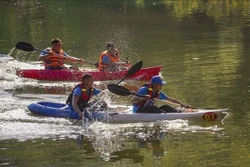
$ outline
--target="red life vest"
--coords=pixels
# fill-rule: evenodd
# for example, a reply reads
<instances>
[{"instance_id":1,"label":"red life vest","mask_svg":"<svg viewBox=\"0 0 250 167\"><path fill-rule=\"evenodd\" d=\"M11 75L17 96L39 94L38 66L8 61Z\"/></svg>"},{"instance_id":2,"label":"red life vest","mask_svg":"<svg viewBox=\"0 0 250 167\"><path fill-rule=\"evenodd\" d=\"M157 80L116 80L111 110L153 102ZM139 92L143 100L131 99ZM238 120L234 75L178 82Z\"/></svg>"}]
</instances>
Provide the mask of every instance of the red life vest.
<instances>
[{"instance_id":1,"label":"red life vest","mask_svg":"<svg viewBox=\"0 0 250 167\"><path fill-rule=\"evenodd\" d=\"M120 60L120 56L118 52L118 56L116 57L111 56L108 52L107 50L103 52L102 52L100 56L98 69L100 70L98 71L105 71L106 67L107 69L109 65L103 62L102 60L104 56L108 56L110 60L110 61L114 63L119 61Z\"/></svg>"},{"instance_id":2,"label":"red life vest","mask_svg":"<svg viewBox=\"0 0 250 167\"><path fill-rule=\"evenodd\" d=\"M76 88L79 87L81 88L82 93L78 100L77 104L80 110L84 109L87 105L93 94L94 88L90 88L90 92L88 94L86 89L85 86L81 83L77 85L74 88L66 101L67 104L71 104L72 106L72 103L73 93Z\"/></svg>"},{"instance_id":3,"label":"red life vest","mask_svg":"<svg viewBox=\"0 0 250 167\"><path fill-rule=\"evenodd\" d=\"M146 84L142 86L146 86L148 89L147 94L151 95L150 96L150 97L155 98L159 98L160 94L160 91L157 91L155 95L153 97L153 92L152 85L150 84ZM145 106L144 105L147 101L148 100L143 100L143 101L136 103L139 107Z\"/></svg>"},{"instance_id":4,"label":"red life vest","mask_svg":"<svg viewBox=\"0 0 250 167\"><path fill-rule=\"evenodd\" d=\"M45 49L50 52L53 52L47 55L45 60L44 63L45 67L48 66L54 66L52 67L63 65L64 63L64 51L61 49L59 53L55 52L53 49L49 48Z\"/></svg>"}]
</instances>

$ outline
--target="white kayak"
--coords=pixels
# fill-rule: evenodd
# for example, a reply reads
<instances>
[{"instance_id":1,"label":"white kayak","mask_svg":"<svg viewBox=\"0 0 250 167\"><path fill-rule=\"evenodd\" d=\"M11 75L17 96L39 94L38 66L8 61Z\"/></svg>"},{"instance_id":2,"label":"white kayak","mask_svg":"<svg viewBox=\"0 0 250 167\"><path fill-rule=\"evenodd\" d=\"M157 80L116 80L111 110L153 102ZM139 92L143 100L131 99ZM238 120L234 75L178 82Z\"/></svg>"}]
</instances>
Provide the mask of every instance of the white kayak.
<instances>
[{"instance_id":1,"label":"white kayak","mask_svg":"<svg viewBox=\"0 0 250 167\"><path fill-rule=\"evenodd\" d=\"M193 109L192 113L191 111L186 112L184 111L180 113L142 113L122 112L106 112L102 111L96 112L91 113L95 120L103 122L114 123L129 123L148 122L152 122L166 120L175 120L179 119L183 120L202 121L222 121L225 117L228 114L225 112L229 110L227 109Z\"/></svg>"}]
</instances>

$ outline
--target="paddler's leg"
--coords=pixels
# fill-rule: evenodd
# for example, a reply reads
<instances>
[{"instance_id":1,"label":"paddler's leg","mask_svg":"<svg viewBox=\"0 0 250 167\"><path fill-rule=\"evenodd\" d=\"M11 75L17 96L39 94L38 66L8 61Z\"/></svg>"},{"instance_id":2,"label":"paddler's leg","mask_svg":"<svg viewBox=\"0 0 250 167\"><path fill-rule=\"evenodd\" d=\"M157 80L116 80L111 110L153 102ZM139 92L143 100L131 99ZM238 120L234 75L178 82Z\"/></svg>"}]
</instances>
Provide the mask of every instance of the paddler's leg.
<instances>
[{"instance_id":1,"label":"paddler's leg","mask_svg":"<svg viewBox=\"0 0 250 167\"><path fill-rule=\"evenodd\" d=\"M57 66L58 70L68 70L70 68L68 68L64 65L59 65L61 66Z\"/></svg>"},{"instance_id":2,"label":"paddler's leg","mask_svg":"<svg viewBox=\"0 0 250 167\"><path fill-rule=\"evenodd\" d=\"M146 107L140 107L136 113L163 113L163 111L156 106L150 106Z\"/></svg>"},{"instance_id":3,"label":"paddler's leg","mask_svg":"<svg viewBox=\"0 0 250 167\"><path fill-rule=\"evenodd\" d=\"M61 66L47 66L46 65L45 70L60 70L65 69Z\"/></svg>"},{"instance_id":4,"label":"paddler's leg","mask_svg":"<svg viewBox=\"0 0 250 167\"><path fill-rule=\"evenodd\" d=\"M181 111L174 108L168 105L163 105L159 107L159 108L167 113L177 113L181 112Z\"/></svg>"}]
</instances>

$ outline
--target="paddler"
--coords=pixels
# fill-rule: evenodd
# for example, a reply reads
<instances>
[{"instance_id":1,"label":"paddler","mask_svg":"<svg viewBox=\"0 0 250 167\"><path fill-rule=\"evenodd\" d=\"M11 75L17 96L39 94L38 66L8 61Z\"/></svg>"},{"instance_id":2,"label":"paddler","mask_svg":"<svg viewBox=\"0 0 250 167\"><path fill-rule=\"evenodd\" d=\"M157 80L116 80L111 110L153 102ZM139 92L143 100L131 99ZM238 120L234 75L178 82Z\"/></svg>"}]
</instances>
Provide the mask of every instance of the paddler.
<instances>
[{"instance_id":1,"label":"paddler","mask_svg":"<svg viewBox=\"0 0 250 167\"><path fill-rule=\"evenodd\" d=\"M98 67L99 71L106 71L111 72L123 70L127 69L131 66L130 65L128 61L124 62L123 63L120 59L120 54L118 50L112 42L107 42L106 45L106 50L100 54L99 65Z\"/></svg>"},{"instance_id":2,"label":"paddler","mask_svg":"<svg viewBox=\"0 0 250 167\"><path fill-rule=\"evenodd\" d=\"M92 75L90 74L84 74L82 77L82 82L76 85L69 96L66 102L74 111L78 113L80 117L82 117L84 111L84 117L90 119L91 117L88 112L84 110L87 106L88 108L88 103L92 96L98 95L101 91L93 87L94 80Z\"/></svg>"},{"instance_id":3,"label":"paddler","mask_svg":"<svg viewBox=\"0 0 250 167\"><path fill-rule=\"evenodd\" d=\"M44 62L45 70L56 70L69 69L65 66L64 65L64 61L67 61L75 63L78 62L84 63L85 62L84 59L81 59L70 56L66 53L63 51L61 46L62 42L59 38L54 38L53 40L52 38L51 44L52 46L47 48L41 52L40 57L39 55L39 60Z\"/></svg>"},{"instance_id":4,"label":"paddler","mask_svg":"<svg viewBox=\"0 0 250 167\"><path fill-rule=\"evenodd\" d=\"M150 84L143 85L138 91L136 94L139 94L146 97L141 97L135 96L132 98L133 108L133 112L136 113L161 113L162 111L163 110L167 112L180 112L180 111L168 105L164 105L164 107L160 107L160 109L156 106L154 106L155 101L152 99L156 98L161 100L165 100L178 105L182 107L189 108L192 106L184 104L183 103L168 96L161 91L162 89L163 84L166 84L166 82L162 80L162 79L160 76L156 75L151 78Z\"/></svg>"}]
</instances>

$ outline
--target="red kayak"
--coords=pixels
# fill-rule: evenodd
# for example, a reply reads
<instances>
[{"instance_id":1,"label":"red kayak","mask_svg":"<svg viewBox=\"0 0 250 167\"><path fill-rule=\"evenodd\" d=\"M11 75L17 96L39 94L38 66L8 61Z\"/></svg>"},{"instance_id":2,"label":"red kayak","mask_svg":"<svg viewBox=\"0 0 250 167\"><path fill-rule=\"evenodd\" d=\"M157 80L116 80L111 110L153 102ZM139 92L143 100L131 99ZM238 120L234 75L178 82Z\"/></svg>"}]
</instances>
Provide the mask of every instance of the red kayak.
<instances>
[{"instance_id":1,"label":"red kayak","mask_svg":"<svg viewBox=\"0 0 250 167\"><path fill-rule=\"evenodd\" d=\"M16 71L16 75L20 77L27 78L35 79L37 80L58 81L76 81L80 82L83 74L86 73L92 74L94 77L95 81L118 80L122 79L126 74L127 74L128 70L124 70L117 72L104 72L96 70L87 70L83 71L77 70L51 70L31 69L22 69ZM155 75L159 75L162 66L156 66L154 67L142 68L137 72L128 78L128 79L133 80L139 80L148 81Z\"/></svg>"}]
</instances>

